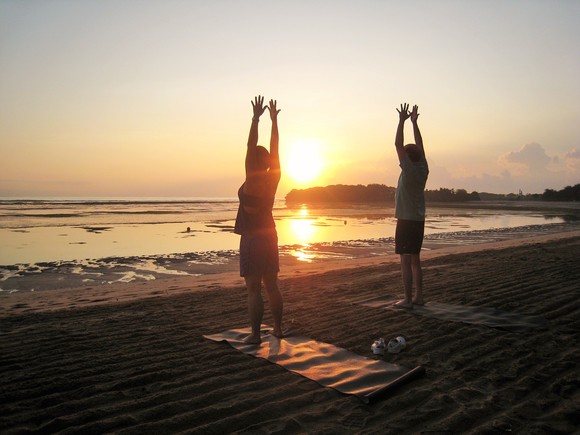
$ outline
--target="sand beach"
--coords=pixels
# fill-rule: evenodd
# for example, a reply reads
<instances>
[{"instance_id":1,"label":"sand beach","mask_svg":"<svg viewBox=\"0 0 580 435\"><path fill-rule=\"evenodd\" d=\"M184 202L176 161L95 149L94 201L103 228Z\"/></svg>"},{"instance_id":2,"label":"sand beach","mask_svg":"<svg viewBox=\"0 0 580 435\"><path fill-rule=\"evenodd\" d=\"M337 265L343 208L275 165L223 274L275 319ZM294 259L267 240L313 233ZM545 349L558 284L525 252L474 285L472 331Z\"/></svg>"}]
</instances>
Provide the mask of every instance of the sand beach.
<instances>
[{"instance_id":1,"label":"sand beach","mask_svg":"<svg viewBox=\"0 0 580 435\"><path fill-rule=\"evenodd\" d=\"M247 325L244 284L234 270L197 277L173 275L161 279L72 288L56 288L49 291L2 293L0 301L0 432L7 434L36 433L264 433L339 433L436 434L475 433L567 434L580 429L580 285L580 230L559 233L537 234L487 243L443 247L423 253L427 300L459 305L486 306L524 315L543 316L547 326L524 334L497 329L348 304L349 299L386 294L402 295L397 257L390 255L284 266L279 283L285 299L285 324L293 331L370 358L381 358L390 363L425 367L425 376L410 382L372 405L364 404L355 396L345 395L261 359L253 358L224 344L207 341L201 336ZM379 337L390 338L405 335L408 345L400 354L373 355L369 346ZM272 320L266 308L264 323Z\"/></svg>"}]
</instances>

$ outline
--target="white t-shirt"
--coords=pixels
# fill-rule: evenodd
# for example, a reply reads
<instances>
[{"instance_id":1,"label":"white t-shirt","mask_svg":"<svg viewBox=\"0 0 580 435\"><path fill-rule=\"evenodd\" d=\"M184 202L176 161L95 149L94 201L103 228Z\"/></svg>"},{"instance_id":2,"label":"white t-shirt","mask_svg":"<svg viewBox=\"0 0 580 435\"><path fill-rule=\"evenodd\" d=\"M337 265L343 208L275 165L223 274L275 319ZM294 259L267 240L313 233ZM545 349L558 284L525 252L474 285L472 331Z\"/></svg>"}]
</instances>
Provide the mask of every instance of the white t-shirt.
<instances>
[{"instance_id":1,"label":"white t-shirt","mask_svg":"<svg viewBox=\"0 0 580 435\"><path fill-rule=\"evenodd\" d=\"M398 219L421 221L425 221L425 204L424 191L429 172L428 164L424 156L417 162L412 162L406 153L400 164L402 170L398 182L395 200L395 217Z\"/></svg>"}]
</instances>

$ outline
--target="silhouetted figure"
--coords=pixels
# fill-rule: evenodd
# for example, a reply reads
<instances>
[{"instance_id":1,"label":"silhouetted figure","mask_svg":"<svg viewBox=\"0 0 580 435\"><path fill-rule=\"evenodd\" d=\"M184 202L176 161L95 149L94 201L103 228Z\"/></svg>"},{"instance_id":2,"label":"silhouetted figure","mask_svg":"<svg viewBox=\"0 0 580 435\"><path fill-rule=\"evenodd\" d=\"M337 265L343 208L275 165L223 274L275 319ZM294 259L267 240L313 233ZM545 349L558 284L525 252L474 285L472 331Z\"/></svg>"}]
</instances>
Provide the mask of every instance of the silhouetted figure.
<instances>
[{"instance_id":1,"label":"silhouetted figure","mask_svg":"<svg viewBox=\"0 0 580 435\"><path fill-rule=\"evenodd\" d=\"M240 246L240 275L244 277L248 292L248 309L252 332L244 341L257 344L261 342L260 330L264 309L261 288L263 282L267 292L274 322L273 336L282 337L283 299L278 287L279 258L277 233L272 213L277 188L281 175L278 147L279 137L277 120L278 112L275 100L270 100L268 107L263 105L264 97L258 95L252 103L253 115L247 146L245 162L245 181L239 189L238 196L240 202L234 232L241 235ZM270 143L270 152L258 144L258 122L267 107L272 123Z\"/></svg>"},{"instance_id":2,"label":"silhouetted figure","mask_svg":"<svg viewBox=\"0 0 580 435\"><path fill-rule=\"evenodd\" d=\"M418 105L413 106L412 112L408 112L409 104L401 104L401 110L397 109L399 113L399 122L396 134L395 145L401 169L401 173L398 181L395 204L395 216L397 220L395 239L395 253L400 254L402 277L405 295L405 299L395 304L402 308L410 308L415 304L424 305L423 290L423 279L420 258L420 252L424 236L425 214L425 206L424 191L429 172L424 150L423 143L418 124ZM404 123L409 117L413 125L415 144L408 144L404 146ZM413 283L415 287L415 295L413 299Z\"/></svg>"}]
</instances>

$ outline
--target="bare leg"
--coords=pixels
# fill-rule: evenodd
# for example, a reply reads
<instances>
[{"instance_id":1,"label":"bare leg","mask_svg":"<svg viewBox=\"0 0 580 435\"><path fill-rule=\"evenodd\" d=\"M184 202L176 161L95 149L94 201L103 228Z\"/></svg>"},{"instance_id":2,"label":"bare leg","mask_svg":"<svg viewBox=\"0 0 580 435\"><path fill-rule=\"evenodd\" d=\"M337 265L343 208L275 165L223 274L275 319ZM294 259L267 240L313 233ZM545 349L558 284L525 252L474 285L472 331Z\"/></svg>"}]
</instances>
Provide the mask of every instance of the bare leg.
<instances>
[{"instance_id":1,"label":"bare leg","mask_svg":"<svg viewBox=\"0 0 580 435\"><path fill-rule=\"evenodd\" d=\"M420 305L424 305L423 292L423 277L420 259L420 254L413 254L411 257L411 263L413 280L415 287L415 296L413 300L413 304Z\"/></svg>"},{"instance_id":2,"label":"bare leg","mask_svg":"<svg viewBox=\"0 0 580 435\"><path fill-rule=\"evenodd\" d=\"M412 288L413 278L411 262L411 255L407 254L400 254L401 262L401 267L402 277L405 295L405 299L396 303L395 306L403 308L409 308L413 306L412 297Z\"/></svg>"},{"instance_id":3,"label":"bare leg","mask_svg":"<svg viewBox=\"0 0 580 435\"><path fill-rule=\"evenodd\" d=\"M264 310L263 305L263 301L261 291L261 276L247 276L245 278L248 295L248 310L252 332L244 341L245 343L256 344L261 343L260 330Z\"/></svg>"},{"instance_id":4,"label":"bare leg","mask_svg":"<svg viewBox=\"0 0 580 435\"><path fill-rule=\"evenodd\" d=\"M274 328L272 334L277 337L281 338L283 335L282 328L283 306L283 299L278 287L277 273L264 275L264 282L267 293L268 293L269 303L274 322Z\"/></svg>"}]
</instances>

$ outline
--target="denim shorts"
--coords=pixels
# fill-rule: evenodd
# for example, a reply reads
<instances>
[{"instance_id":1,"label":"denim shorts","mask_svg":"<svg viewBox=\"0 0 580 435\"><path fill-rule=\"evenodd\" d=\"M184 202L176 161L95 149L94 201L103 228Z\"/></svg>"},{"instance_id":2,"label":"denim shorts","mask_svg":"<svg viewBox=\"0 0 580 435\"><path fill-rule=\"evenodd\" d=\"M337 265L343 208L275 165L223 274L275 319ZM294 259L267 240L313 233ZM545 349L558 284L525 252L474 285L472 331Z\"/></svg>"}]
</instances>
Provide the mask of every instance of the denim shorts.
<instances>
[{"instance_id":1,"label":"denim shorts","mask_svg":"<svg viewBox=\"0 0 580 435\"><path fill-rule=\"evenodd\" d=\"M276 232L263 234L242 235L240 241L240 277L250 276L272 274L279 272L279 262L278 239Z\"/></svg>"},{"instance_id":2,"label":"denim shorts","mask_svg":"<svg viewBox=\"0 0 580 435\"><path fill-rule=\"evenodd\" d=\"M425 221L418 221L399 219L398 218L395 235L395 254L420 254L424 236L424 229Z\"/></svg>"}]
</instances>

